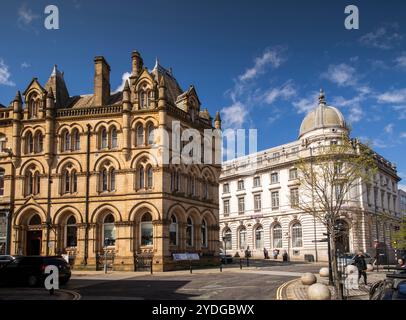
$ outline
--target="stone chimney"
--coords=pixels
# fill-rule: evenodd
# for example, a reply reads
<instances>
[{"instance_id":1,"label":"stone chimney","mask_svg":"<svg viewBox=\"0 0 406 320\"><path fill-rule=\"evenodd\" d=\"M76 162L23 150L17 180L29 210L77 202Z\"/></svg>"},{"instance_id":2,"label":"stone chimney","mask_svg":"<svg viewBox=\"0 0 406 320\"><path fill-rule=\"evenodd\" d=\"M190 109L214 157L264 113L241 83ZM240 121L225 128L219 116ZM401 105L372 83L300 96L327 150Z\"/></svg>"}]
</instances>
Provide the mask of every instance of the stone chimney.
<instances>
[{"instance_id":1,"label":"stone chimney","mask_svg":"<svg viewBox=\"0 0 406 320\"><path fill-rule=\"evenodd\" d=\"M95 65L94 86L94 105L98 106L107 105L110 95L110 67L106 60L105 60L103 56L97 56L94 60Z\"/></svg>"},{"instance_id":2,"label":"stone chimney","mask_svg":"<svg viewBox=\"0 0 406 320\"><path fill-rule=\"evenodd\" d=\"M143 60L139 52L137 51L133 51L132 54L132 75L136 77L138 77L141 73L143 66Z\"/></svg>"}]
</instances>

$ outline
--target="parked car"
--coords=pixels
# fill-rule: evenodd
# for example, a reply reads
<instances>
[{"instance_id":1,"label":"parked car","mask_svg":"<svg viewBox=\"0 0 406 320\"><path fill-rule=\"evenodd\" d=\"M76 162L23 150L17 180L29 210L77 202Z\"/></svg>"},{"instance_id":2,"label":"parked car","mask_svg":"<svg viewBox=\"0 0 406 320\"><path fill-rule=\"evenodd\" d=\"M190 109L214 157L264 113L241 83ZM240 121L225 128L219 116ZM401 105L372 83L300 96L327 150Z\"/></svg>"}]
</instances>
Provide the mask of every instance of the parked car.
<instances>
[{"instance_id":1,"label":"parked car","mask_svg":"<svg viewBox=\"0 0 406 320\"><path fill-rule=\"evenodd\" d=\"M19 256L0 269L0 284L5 285L27 285L31 287L38 286L43 286L45 279L48 275L45 271L46 266L51 265L57 266L59 271L59 284L62 285L66 284L69 280L71 276L70 266L66 261L66 260L59 256Z\"/></svg>"},{"instance_id":2,"label":"parked car","mask_svg":"<svg viewBox=\"0 0 406 320\"><path fill-rule=\"evenodd\" d=\"M10 255L0 255L0 268L1 268L15 259L15 257Z\"/></svg>"},{"instance_id":3,"label":"parked car","mask_svg":"<svg viewBox=\"0 0 406 320\"><path fill-rule=\"evenodd\" d=\"M220 249L220 255L221 263L226 264L234 263L233 262L233 258L231 254L226 254L224 250L222 249Z\"/></svg>"},{"instance_id":4,"label":"parked car","mask_svg":"<svg viewBox=\"0 0 406 320\"><path fill-rule=\"evenodd\" d=\"M369 295L370 300L406 300L406 275L405 270L401 273L386 274L386 279L381 281L377 282L371 287Z\"/></svg>"},{"instance_id":5,"label":"parked car","mask_svg":"<svg viewBox=\"0 0 406 320\"><path fill-rule=\"evenodd\" d=\"M340 266L352 265L355 261L356 253L348 253L338 259L338 261L339 266L342 265ZM372 264L373 260L375 259L366 253L364 253L365 262L368 264Z\"/></svg>"}]
</instances>

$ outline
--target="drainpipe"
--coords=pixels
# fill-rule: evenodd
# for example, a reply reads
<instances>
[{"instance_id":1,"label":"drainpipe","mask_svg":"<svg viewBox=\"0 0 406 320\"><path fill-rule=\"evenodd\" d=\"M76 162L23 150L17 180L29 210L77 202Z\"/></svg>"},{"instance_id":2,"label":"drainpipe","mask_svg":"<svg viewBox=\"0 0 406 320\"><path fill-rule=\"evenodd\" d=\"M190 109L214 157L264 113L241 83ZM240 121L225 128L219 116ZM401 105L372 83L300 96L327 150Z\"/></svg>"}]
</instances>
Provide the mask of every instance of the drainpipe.
<instances>
[{"instance_id":1,"label":"drainpipe","mask_svg":"<svg viewBox=\"0 0 406 320\"><path fill-rule=\"evenodd\" d=\"M314 184L313 165L313 149L314 148L310 147L310 156L311 166L312 184L312 204L313 210L315 210L314 193ZM317 231L316 222L315 211L314 214L313 219L314 235L315 253L315 262L318 262L318 256L317 237Z\"/></svg>"},{"instance_id":2,"label":"drainpipe","mask_svg":"<svg viewBox=\"0 0 406 320\"><path fill-rule=\"evenodd\" d=\"M90 147L91 129L91 125L87 123L87 140L86 161L86 186L85 207L85 233L84 254L84 260L83 264L86 266L87 265L88 253L89 230L89 198L90 176Z\"/></svg>"},{"instance_id":3,"label":"drainpipe","mask_svg":"<svg viewBox=\"0 0 406 320\"><path fill-rule=\"evenodd\" d=\"M16 173L15 175L16 170L13 161L11 166L12 170L11 176L12 176L10 192L10 209L6 211L6 243L5 254L10 256L11 252L11 244L12 222L12 218L14 210L15 204L14 206L15 192L15 185ZM14 156L13 155L10 151L10 157Z\"/></svg>"},{"instance_id":4,"label":"drainpipe","mask_svg":"<svg viewBox=\"0 0 406 320\"><path fill-rule=\"evenodd\" d=\"M50 255L49 254L50 233L51 223L52 225L51 216L51 187L52 183L51 170L51 165L52 161L53 160L49 159L48 170L48 181L47 208L47 219L46 224L47 222L46 239L46 256Z\"/></svg>"}]
</instances>

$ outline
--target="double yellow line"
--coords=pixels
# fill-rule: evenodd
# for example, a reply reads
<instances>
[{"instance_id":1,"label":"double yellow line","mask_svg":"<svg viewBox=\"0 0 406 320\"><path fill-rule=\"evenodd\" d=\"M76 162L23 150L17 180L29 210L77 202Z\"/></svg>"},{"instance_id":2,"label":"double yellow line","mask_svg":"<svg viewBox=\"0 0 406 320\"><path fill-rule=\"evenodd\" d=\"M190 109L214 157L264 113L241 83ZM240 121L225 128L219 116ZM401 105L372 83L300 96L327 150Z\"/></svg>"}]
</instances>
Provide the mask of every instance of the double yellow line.
<instances>
[{"instance_id":1,"label":"double yellow line","mask_svg":"<svg viewBox=\"0 0 406 320\"><path fill-rule=\"evenodd\" d=\"M278 288L276 294L276 299L279 300L284 300L283 297L283 290L289 285L294 282L298 280L298 278L296 278L294 279L284 283L279 287Z\"/></svg>"}]
</instances>

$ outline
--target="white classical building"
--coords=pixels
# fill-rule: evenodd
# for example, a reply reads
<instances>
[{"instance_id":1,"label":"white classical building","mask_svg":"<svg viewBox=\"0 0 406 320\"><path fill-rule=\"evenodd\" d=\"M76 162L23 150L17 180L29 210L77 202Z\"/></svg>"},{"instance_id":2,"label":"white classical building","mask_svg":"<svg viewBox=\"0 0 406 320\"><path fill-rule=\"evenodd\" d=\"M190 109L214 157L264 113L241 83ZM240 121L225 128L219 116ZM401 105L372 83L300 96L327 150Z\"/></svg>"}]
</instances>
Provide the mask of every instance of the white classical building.
<instances>
[{"instance_id":1,"label":"white classical building","mask_svg":"<svg viewBox=\"0 0 406 320\"><path fill-rule=\"evenodd\" d=\"M326 104L323 91L321 91L318 105L304 119L301 125L298 140L223 163L220 179L220 239L227 252L244 256L245 250L248 246L254 257L263 257L263 248L267 249L271 255L273 249L279 249L281 254L286 249L291 259L327 261L327 242L317 242L324 238L325 227L312 216L295 209L294 203L299 197L299 187L295 165L298 159L308 157L319 145L339 143L343 134L349 135L348 126L339 110ZM347 252L353 252L360 249L375 256L377 242L391 256L391 233L398 228L400 216L397 185L400 179L394 165L379 155L374 154L379 168L374 181L371 185L364 184L358 198L359 212L343 215L342 222L348 231L339 239L338 247Z\"/></svg>"}]
</instances>

